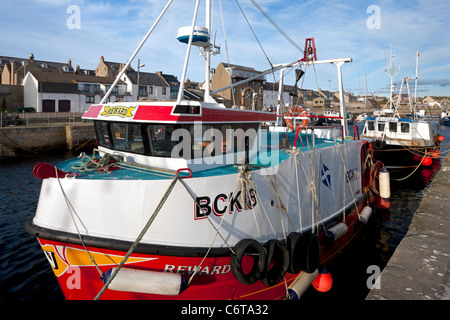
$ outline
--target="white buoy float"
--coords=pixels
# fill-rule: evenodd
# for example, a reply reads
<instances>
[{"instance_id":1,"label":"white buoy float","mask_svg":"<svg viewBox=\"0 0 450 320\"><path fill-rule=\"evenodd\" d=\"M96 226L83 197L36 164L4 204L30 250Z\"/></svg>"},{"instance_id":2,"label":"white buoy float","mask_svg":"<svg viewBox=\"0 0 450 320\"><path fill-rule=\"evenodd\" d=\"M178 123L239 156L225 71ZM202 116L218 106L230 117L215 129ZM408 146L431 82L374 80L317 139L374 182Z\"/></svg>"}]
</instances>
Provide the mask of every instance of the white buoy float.
<instances>
[{"instance_id":1,"label":"white buoy float","mask_svg":"<svg viewBox=\"0 0 450 320\"><path fill-rule=\"evenodd\" d=\"M153 271L125 268L121 268L117 274L111 282L108 288L111 290L120 291L133 292L171 296L178 295L186 288L185 282L181 274ZM108 280L115 271L116 268L113 268L104 273L104 282L108 281Z\"/></svg>"},{"instance_id":2,"label":"white buoy float","mask_svg":"<svg viewBox=\"0 0 450 320\"><path fill-rule=\"evenodd\" d=\"M327 230L327 234L330 241L334 242L348 232L348 226L344 223L342 222L337 224L331 228Z\"/></svg>"},{"instance_id":3,"label":"white buoy float","mask_svg":"<svg viewBox=\"0 0 450 320\"><path fill-rule=\"evenodd\" d=\"M288 288L288 299L291 300L299 300L301 297L306 291L310 286L318 274L318 269L316 269L313 273L301 272L299 276L294 280Z\"/></svg>"},{"instance_id":4,"label":"white buoy float","mask_svg":"<svg viewBox=\"0 0 450 320\"><path fill-rule=\"evenodd\" d=\"M367 224L368 220L369 220L371 215L373 211L371 207L370 206L366 206L362 211L359 216L359 220L364 224Z\"/></svg>"},{"instance_id":5,"label":"white buoy float","mask_svg":"<svg viewBox=\"0 0 450 320\"><path fill-rule=\"evenodd\" d=\"M387 169L383 167L380 171L379 174L379 192L380 196L376 205L380 208L384 209L388 209L390 206L390 177L389 173Z\"/></svg>"}]
</instances>

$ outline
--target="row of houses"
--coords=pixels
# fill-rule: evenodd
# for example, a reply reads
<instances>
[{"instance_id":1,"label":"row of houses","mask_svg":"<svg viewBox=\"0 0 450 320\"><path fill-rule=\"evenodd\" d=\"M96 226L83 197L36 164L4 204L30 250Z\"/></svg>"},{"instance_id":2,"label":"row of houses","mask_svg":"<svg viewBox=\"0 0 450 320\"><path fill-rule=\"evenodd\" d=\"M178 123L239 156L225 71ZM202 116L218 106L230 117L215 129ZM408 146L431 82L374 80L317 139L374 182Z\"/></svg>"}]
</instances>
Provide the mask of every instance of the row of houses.
<instances>
[{"instance_id":1,"label":"row of houses","mask_svg":"<svg viewBox=\"0 0 450 320\"><path fill-rule=\"evenodd\" d=\"M109 89L119 73L126 66L120 63L107 61L102 55L96 70L82 69L78 66L73 67L70 59L65 63L37 60L32 53L28 59L0 56L1 86L23 86L23 106L16 103L2 103L2 109L11 110L22 107L33 108L38 112L82 112L88 109L91 104L99 103ZM220 63L215 69L211 78L211 91L234 84L232 88L214 94L214 98L229 107L236 105L255 110L268 110L276 108L278 101L278 84L269 82L264 76L257 76L262 73L250 67L224 63ZM147 100L173 100L177 99L180 84L176 76L165 74L161 71L153 73L139 71L129 67L117 84L107 102ZM299 89L293 86L285 85L282 100L284 104L292 103L305 105L309 107L328 107L339 103L339 96L337 92L318 90ZM185 85L184 98L192 100L203 100L203 84L189 81ZM356 102L356 97L349 93L345 93L345 103ZM239 81L253 77L255 79L245 84L238 84ZM0 89L0 99L5 100L6 96Z\"/></svg>"},{"instance_id":2,"label":"row of houses","mask_svg":"<svg viewBox=\"0 0 450 320\"><path fill-rule=\"evenodd\" d=\"M102 56L96 70L82 69L78 66L74 69L70 60L66 63L58 63L46 61L35 60L32 53L28 59L0 56L1 80L1 85L23 86L23 106L13 106L18 107L33 108L38 112L82 112L88 109L91 104L99 103L114 82L118 73L123 69L124 64L106 61ZM134 101L138 99L165 100L177 98L179 83L175 76L158 73L138 72L130 67L114 88L107 102L126 101Z\"/></svg>"}]
</instances>

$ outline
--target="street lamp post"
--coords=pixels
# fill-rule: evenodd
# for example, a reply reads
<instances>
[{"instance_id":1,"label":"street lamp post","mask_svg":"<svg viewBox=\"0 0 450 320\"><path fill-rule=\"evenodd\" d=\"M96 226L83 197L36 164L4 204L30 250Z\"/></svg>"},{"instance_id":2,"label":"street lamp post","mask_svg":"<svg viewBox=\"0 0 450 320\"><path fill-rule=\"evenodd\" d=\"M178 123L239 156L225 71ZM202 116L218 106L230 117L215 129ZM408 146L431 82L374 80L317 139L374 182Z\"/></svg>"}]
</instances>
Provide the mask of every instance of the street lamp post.
<instances>
[{"instance_id":1,"label":"street lamp post","mask_svg":"<svg viewBox=\"0 0 450 320\"><path fill-rule=\"evenodd\" d=\"M145 67L145 64L141 65L140 63L140 59L138 59L137 74L137 101L139 101L140 91L140 68Z\"/></svg>"}]
</instances>

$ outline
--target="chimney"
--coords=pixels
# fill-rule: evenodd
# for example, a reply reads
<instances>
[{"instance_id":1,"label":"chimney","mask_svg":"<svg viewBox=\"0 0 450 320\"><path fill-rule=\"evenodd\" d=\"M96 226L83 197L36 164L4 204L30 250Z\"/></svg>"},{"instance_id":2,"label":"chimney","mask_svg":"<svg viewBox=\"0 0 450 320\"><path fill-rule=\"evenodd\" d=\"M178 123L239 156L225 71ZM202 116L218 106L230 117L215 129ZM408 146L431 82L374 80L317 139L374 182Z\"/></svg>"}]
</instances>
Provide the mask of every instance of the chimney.
<instances>
[{"instance_id":1,"label":"chimney","mask_svg":"<svg viewBox=\"0 0 450 320\"><path fill-rule=\"evenodd\" d=\"M11 68L10 69L10 83L8 84L13 85L14 85L14 76L16 71L16 67L15 62L13 59L10 63Z\"/></svg>"},{"instance_id":2,"label":"chimney","mask_svg":"<svg viewBox=\"0 0 450 320\"><path fill-rule=\"evenodd\" d=\"M100 58L101 62L104 62L104 56L101 56L101 60Z\"/></svg>"},{"instance_id":3,"label":"chimney","mask_svg":"<svg viewBox=\"0 0 450 320\"><path fill-rule=\"evenodd\" d=\"M72 66L72 62L70 58L69 57L68 63L71 67Z\"/></svg>"},{"instance_id":4,"label":"chimney","mask_svg":"<svg viewBox=\"0 0 450 320\"><path fill-rule=\"evenodd\" d=\"M162 71L156 71L156 74L162 77Z\"/></svg>"},{"instance_id":5,"label":"chimney","mask_svg":"<svg viewBox=\"0 0 450 320\"><path fill-rule=\"evenodd\" d=\"M34 55L32 52L29 57L30 62L34 62Z\"/></svg>"}]
</instances>

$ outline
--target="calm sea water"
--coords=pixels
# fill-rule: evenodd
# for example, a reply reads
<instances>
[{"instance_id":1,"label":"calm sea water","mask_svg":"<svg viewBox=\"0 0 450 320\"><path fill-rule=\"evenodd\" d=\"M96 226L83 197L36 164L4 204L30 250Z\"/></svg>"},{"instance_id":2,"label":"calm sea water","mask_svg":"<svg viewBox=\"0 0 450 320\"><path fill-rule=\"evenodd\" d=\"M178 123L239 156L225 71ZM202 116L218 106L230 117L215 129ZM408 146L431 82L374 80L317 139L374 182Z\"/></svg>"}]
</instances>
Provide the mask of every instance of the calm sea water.
<instances>
[{"instance_id":1,"label":"calm sea water","mask_svg":"<svg viewBox=\"0 0 450 320\"><path fill-rule=\"evenodd\" d=\"M65 152L61 152L4 160L0 160L0 300L63 300L64 298L49 264L35 238L27 234L24 228L24 223L34 215L38 201L41 183L31 172L38 162L46 162L55 165L76 155ZM345 299L352 298L363 301L368 292L366 281L368 277L367 267L373 264L383 268L406 233L413 214L419 206L430 180L434 175L434 171L428 168L406 182L393 182L391 186L392 190L391 206L389 210L379 211L375 215L361 239L341 255L339 259L330 268L334 281L333 289L325 294L316 292L312 289L308 290L304 299ZM441 127L440 132L446 139L442 145L450 144L450 127Z\"/></svg>"}]
</instances>

